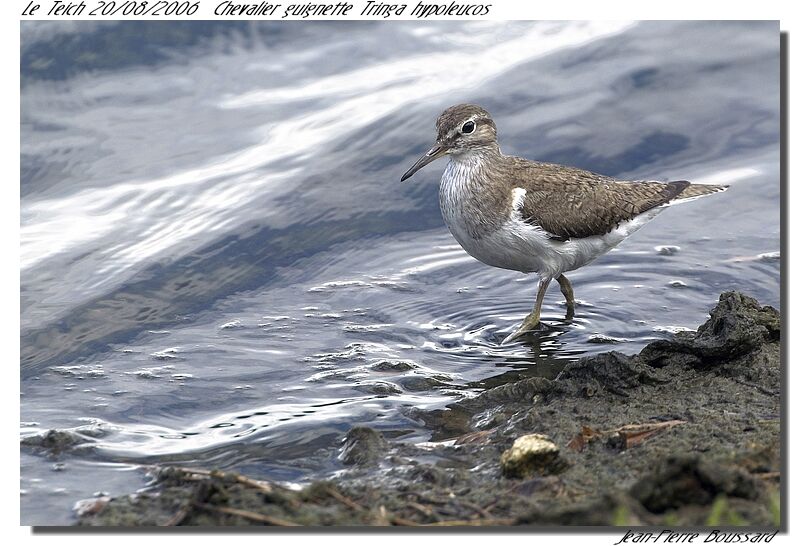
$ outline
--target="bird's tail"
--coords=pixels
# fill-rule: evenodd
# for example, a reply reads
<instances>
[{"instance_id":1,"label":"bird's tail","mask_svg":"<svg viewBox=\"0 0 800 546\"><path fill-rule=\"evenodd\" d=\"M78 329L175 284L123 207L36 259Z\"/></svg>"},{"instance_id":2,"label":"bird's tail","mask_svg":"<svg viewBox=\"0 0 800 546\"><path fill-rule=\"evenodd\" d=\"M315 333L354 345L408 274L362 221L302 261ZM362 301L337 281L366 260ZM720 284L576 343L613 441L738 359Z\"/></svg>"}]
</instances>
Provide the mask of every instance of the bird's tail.
<instances>
[{"instance_id":1,"label":"bird's tail","mask_svg":"<svg viewBox=\"0 0 800 546\"><path fill-rule=\"evenodd\" d=\"M728 185L693 184L688 184L684 189L673 198L673 202L683 202L695 199L712 194L726 191L729 187Z\"/></svg>"}]
</instances>

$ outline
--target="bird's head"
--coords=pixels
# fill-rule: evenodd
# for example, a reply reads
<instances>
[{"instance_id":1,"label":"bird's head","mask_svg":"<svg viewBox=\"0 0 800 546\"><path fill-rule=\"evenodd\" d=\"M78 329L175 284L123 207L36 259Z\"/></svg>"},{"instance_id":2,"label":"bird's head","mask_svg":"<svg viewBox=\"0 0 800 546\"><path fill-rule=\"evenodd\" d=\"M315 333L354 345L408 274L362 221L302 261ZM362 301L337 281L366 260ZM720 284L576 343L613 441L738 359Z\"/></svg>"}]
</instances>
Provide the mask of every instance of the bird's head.
<instances>
[{"instance_id":1,"label":"bird's head","mask_svg":"<svg viewBox=\"0 0 800 546\"><path fill-rule=\"evenodd\" d=\"M496 126L489 113L481 107L473 104L460 104L447 108L436 121L437 137L435 144L401 177L401 181L408 179L416 172L426 165L445 155L459 155L487 151L497 151L497 143Z\"/></svg>"}]
</instances>

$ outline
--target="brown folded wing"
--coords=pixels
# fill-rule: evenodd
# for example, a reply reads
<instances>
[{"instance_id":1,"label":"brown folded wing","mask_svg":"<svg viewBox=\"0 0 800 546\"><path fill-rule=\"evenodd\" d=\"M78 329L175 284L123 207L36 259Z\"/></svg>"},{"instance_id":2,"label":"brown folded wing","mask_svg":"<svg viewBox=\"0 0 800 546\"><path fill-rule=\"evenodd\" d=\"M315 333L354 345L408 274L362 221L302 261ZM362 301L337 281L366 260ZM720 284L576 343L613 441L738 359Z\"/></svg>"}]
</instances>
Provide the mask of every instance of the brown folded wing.
<instances>
[{"instance_id":1,"label":"brown folded wing","mask_svg":"<svg viewBox=\"0 0 800 546\"><path fill-rule=\"evenodd\" d=\"M620 182L583 170L557 165L527 162L527 165L518 164L515 169L514 186L525 189L526 193L519 212L524 221L539 226L557 239L580 238L605 234L616 228L620 223L630 220L642 213L666 203L678 196L691 184L687 181L663 182Z\"/></svg>"}]
</instances>

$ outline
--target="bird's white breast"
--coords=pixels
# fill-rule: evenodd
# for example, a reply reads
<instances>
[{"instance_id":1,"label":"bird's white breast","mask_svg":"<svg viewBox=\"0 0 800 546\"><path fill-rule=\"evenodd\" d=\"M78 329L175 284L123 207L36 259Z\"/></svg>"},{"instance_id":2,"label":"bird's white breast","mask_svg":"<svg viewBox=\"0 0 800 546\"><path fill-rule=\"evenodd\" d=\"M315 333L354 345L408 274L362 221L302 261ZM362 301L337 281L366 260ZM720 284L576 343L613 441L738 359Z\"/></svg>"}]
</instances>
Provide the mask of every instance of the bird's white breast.
<instances>
[{"instance_id":1,"label":"bird's white breast","mask_svg":"<svg viewBox=\"0 0 800 546\"><path fill-rule=\"evenodd\" d=\"M450 159L442 176L440 187L440 206L443 218L448 228L459 243L469 252L468 246L472 245L479 235L469 228L470 221L467 211L471 207L469 202L472 198L471 194L478 190L470 183L472 179L481 168L481 162L479 158L456 159Z\"/></svg>"},{"instance_id":2,"label":"bird's white breast","mask_svg":"<svg viewBox=\"0 0 800 546\"><path fill-rule=\"evenodd\" d=\"M485 196L487 180L475 178L486 176L482 172L483 165L480 156L474 155L460 158L451 158L443 174L440 189L440 206L445 223L453 236L469 254L488 265L508 269L527 272L537 271L542 268L541 257L544 253L548 238L542 230L521 221L518 214L510 209L492 210L488 208ZM524 198L524 190L520 188L513 195L514 210L520 207Z\"/></svg>"}]
</instances>

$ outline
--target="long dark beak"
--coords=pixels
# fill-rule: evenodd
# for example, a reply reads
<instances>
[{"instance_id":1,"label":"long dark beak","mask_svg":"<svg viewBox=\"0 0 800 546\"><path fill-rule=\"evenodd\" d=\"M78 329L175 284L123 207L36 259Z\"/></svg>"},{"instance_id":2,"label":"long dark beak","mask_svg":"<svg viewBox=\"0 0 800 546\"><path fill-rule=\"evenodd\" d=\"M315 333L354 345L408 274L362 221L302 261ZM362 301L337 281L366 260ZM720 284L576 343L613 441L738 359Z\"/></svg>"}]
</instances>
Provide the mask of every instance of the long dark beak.
<instances>
[{"instance_id":1,"label":"long dark beak","mask_svg":"<svg viewBox=\"0 0 800 546\"><path fill-rule=\"evenodd\" d=\"M401 178L401 182L411 177L412 175L425 166L446 154L447 150L445 147L437 143L427 152L421 157L417 161Z\"/></svg>"}]
</instances>

